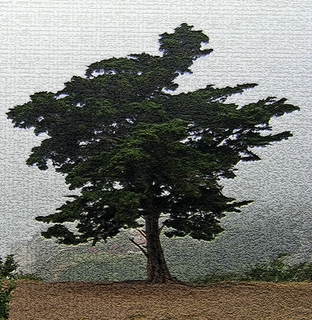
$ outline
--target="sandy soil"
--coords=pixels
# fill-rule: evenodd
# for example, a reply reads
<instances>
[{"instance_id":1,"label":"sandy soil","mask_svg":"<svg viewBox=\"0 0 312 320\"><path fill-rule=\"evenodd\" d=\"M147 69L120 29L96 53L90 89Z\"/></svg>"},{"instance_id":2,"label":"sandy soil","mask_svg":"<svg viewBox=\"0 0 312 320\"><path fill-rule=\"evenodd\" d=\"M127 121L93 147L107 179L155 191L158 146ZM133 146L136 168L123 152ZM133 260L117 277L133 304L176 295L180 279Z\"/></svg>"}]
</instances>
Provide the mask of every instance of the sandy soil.
<instances>
[{"instance_id":1,"label":"sandy soil","mask_svg":"<svg viewBox=\"0 0 312 320\"><path fill-rule=\"evenodd\" d=\"M155 319L169 320L204 319L210 320L235 319L270 319L274 320L283 319L312 319L312 283L291 283L285 284L263 283L229 283L213 284L205 286L196 286L175 284L171 285L148 285L142 282L116 283L49 283L29 281L20 281L13 295L13 299L10 305L10 320L103 320L126 319L130 320Z\"/></svg>"}]
</instances>

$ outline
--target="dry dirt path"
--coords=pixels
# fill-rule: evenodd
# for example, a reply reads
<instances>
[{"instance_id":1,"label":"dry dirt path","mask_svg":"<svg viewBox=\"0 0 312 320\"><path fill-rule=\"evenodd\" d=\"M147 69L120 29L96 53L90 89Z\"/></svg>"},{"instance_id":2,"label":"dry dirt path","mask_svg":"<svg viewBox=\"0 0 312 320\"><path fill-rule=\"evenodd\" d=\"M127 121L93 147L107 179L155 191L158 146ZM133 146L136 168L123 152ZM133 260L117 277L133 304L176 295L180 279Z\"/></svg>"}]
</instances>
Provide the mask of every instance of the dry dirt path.
<instances>
[{"instance_id":1,"label":"dry dirt path","mask_svg":"<svg viewBox=\"0 0 312 320\"><path fill-rule=\"evenodd\" d=\"M312 283L289 283L285 284L263 283L229 283L213 284L205 286L167 285L148 285L141 282L121 283L49 283L29 281L20 281L13 295L13 299L10 306L10 320L131 320L155 319L170 320L186 320L199 319L214 320L231 319L250 320L254 319L265 320L312 319Z\"/></svg>"}]
</instances>

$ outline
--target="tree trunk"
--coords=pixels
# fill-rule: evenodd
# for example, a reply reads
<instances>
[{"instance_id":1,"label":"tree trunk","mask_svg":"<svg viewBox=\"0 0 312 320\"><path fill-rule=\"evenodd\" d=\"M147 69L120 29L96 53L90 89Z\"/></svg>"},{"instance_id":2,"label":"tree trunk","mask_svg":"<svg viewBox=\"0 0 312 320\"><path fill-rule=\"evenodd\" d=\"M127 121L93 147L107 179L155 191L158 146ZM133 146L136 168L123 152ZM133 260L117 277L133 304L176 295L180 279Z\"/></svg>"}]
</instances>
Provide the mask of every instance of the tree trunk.
<instances>
[{"instance_id":1,"label":"tree trunk","mask_svg":"<svg viewBox=\"0 0 312 320\"><path fill-rule=\"evenodd\" d=\"M145 222L146 244L147 248L146 252L147 260L147 282L152 283L163 283L176 281L176 279L171 276L165 260L163 252L160 241L159 216L155 215L145 216Z\"/></svg>"}]
</instances>

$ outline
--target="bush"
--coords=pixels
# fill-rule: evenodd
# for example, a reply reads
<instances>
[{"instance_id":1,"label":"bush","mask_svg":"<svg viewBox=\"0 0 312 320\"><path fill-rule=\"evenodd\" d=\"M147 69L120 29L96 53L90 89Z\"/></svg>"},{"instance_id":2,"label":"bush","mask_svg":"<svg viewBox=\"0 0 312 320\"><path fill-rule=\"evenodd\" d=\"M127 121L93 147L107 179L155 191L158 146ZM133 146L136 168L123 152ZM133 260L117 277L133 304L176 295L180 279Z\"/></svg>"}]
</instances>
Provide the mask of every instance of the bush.
<instances>
[{"instance_id":1,"label":"bush","mask_svg":"<svg viewBox=\"0 0 312 320\"><path fill-rule=\"evenodd\" d=\"M286 264L285 260L288 256L282 255L277 259L271 262L263 264L258 264L252 267L248 270L243 273L241 280L250 281L257 281L280 282L289 282L312 281L312 263L308 262L292 265Z\"/></svg>"},{"instance_id":2,"label":"bush","mask_svg":"<svg viewBox=\"0 0 312 320\"><path fill-rule=\"evenodd\" d=\"M200 283L204 284L217 282L230 281L253 281L276 282L293 282L312 281L312 262L306 262L298 264L290 265L286 263L287 255L282 255L275 260L267 263L257 264L253 266L248 269L244 270L239 273L224 273L208 275L198 278L193 281L196 283Z\"/></svg>"},{"instance_id":3,"label":"bush","mask_svg":"<svg viewBox=\"0 0 312 320\"><path fill-rule=\"evenodd\" d=\"M5 262L3 262L1 256L0 259L0 279L5 278L10 279L14 279L15 277L15 273L17 268L17 264L14 260L13 255L8 255Z\"/></svg>"},{"instance_id":4,"label":"bush","mask_svg":"<svg viewBox=\"0 0 312 320\"><path fill-rule=\"evenodd\" d=\"M13 255L8 255L6 258L5 262L3 262L1 256L0 259L0 320L3 320L8 319L9 315L9 303L11 299L11 294L12 290L14 290L16 286L15 281L15 273L17 268L17 264L14 260Z\"/></svg>"}]
</instances>

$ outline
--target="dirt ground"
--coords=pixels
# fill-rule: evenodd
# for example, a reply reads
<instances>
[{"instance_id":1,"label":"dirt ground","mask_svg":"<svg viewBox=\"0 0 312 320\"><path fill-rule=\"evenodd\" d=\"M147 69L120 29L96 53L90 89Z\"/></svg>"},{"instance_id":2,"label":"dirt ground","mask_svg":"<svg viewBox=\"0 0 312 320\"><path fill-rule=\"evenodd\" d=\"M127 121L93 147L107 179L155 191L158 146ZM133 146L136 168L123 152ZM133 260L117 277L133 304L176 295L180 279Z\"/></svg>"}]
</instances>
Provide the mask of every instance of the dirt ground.
<instances>
[{"instance_id":1,"label":"dirt ground","mask_svg":"<svg viewBox=\"0 0 312 320\"><path fill-rule=\"evenodd\" d=\"M142 282L116 283L85 283L81 282L59 283L48 283L23 280L18 282L17 288L13 294L13 299L10 305L10 320L119 320L160 319L164 320L175 319L179 320L194 319L220 320L225 319L272 319L276 320L281 319L312 319L312 283L289 283L285 284L263 283L224 283L201 286L176 284L172 285L149 285Z\"/></svg>"}]
</instances>

